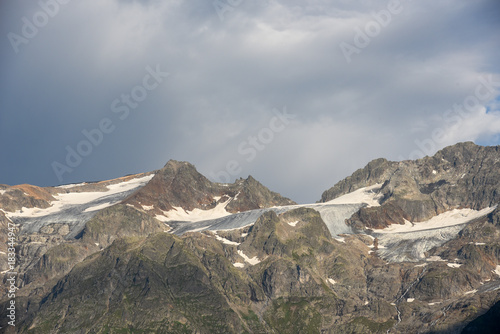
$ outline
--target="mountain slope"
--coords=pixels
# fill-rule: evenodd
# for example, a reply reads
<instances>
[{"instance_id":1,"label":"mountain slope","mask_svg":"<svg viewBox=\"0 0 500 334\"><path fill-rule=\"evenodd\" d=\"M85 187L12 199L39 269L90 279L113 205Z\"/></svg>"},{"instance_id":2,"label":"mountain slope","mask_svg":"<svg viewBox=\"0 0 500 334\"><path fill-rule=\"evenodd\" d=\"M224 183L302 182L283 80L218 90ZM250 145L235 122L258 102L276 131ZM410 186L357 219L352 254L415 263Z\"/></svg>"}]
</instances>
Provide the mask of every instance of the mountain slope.
<instances>
[{"instance_id":1,"label":"mountain slope","mask_svg":"<svg viewBox=\"0 0 500 334\"><path fill-rule=\"evenodd\" d=\"M16 250L17 259L18 284L27 286L38 294L43 294L52 281L68 273L75 265L94 252L107 247L115 240L128 236L145 236L157 232L169 231L170 227L164 223L167 219L158 219L153 210L146 210L144 201L133 207L134 199L140 199L158 187L167 191L152 195L157 201L153 204L160 207L172 203L190 219L189 210L197 210L203 215L210 215L210 211L200 198L210 198L213 203L218 197L222 211L227 215L226 207L263 207L267 205L290 204L295 203L267 189L251 177L229 185L211 183L190 164L170 161L163 170L128 176L112 180L90 183L85 183L43 188L28 185L16 186L0 186L0 224L5 227L0 231L0 240L4 241L0 247L1 270L7 270L7 223L16 224L17 245ZM205 197L195 197L207 190ZM212 195L208 192L209 188L216 192ZM5 290L1 291L0 298L5 295Z\"/></svg>"},{"instance_id":2,"label":"mountain slope","mask_svg":"<svg viewBox=\"0 0 500 334\"><path fill-rule=\"evenodd\" d=\"M170 160L162 169L158 171L148 184L123 201L139 209L145 209L148 213L160 217L163 221L174 220L199 220L213 218L233 213L268 207L296 204L291 200L283 197L279 194L271 191L250 176L246 180L241 179L232 184L224 184L211 182L204 176L198 172L194 166L186 162L181 162ZM218 212L214 212L217 207Z\"/></svg>"},{"instance_id":3,"label":"mountain slope","mask_svg":"<svg viewBox=\"0 0 500 334\"><path fill-rule=\"evenodd\" d=\"M182 238L164 232L116 239L109 247L90 255L52 285L51 289L40 297L30 296L21 297L17 301L28 310L20 323L20 333L94 332L99 333L139 332L164 333L316 333L320 332L333 333L405 333L456 330L463 328L465 324L500 300L500 278L490 272L488 279L477 274L475 264L479 259L466 255L461 257L461 267L449 267L446 262L408 263L387 263L371 252L372 239L362 235L346 235L342 241L332 239L318 212L307 208L299 208L279 215L273 212L264 213L254 225L237 230L185 234ZM493 224L497 215L490 215L486 223ZM493 225L497 235L500 229ZM454 248L449 245L442 250Z\"/></svg>"},{"instance_id":4,"label":"mountain slope","mask_svg":"<svg viewBox=\"0 0 500 334\"><path fill-rule=\"evenodd\" d=\"M0 199L5 205L0 212L0 224L7 225L11 220L18 224L17 268L17 328L8 328L5 317L0 318L0 331L28 333L388 333L459 333L470 323L466 330L482 330L488 327L500 299L500 210L498 204L499 147L479 147L469 142L443 149L434 156L414 161L390 162L384 159L375 160L325 192L321 203L298 205L266 188L251 177L228 184L212 183L187 162L169 161L162 170L108 181L48 188L0 186ZM10 300L0 297L0 312L5 313Z\"/></svg>"},{"instance_id":5,"label":"mountain slope","mask_svg":"<svg viewBox=\"0 0 500 334\"><path fill-rule=\"evenodd\" d=\"M353 225L378 228L385 227L391 224L404 224L405 219L414 222L425 221L439 214L450 210L464 207L479 210L497 205L500 200L500 177L498 173L500 166L500 147L482 147L470 142L466 142L445 148L433 156L413 161L391 162L384 159L378 159L371 162L364 168L356 171L353 175L341 181L322 194L321 202L327 202L339 196L364 187L380 184L379 194L381 198L379 207L370 207L362 209L348 222Z\"/></svg>"}]
</instances>

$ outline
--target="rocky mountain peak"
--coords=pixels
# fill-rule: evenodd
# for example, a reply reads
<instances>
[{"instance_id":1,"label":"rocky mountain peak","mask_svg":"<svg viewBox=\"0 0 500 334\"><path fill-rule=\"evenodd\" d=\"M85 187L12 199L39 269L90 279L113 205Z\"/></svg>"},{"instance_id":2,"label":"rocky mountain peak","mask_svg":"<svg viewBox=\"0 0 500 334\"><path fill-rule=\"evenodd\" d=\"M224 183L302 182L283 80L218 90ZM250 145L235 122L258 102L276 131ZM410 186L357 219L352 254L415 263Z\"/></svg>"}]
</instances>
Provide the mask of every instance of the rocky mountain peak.
<instances>
[{"instance_id":1,"label":"rocky mountain peak","mask_svg":"<svg viewBox=\"0 0 500 334\"><path fill-rule=\"evenodd\" d=\"M163 168L159 170L149 183L128 198L123 202L138 208L149 208L147 213L169 217L168 212L174 210L179 214L179 210L187 212L197 209L206 211L215 209L219 205L223 205L226 211L232 213L274 206L295 204L295 202L283 197L279 194L271 191L251 176L246 179L240 179L231 184L225 184L212 182L196 170L195 166L187 162L170 160Z\"/></svg>"},{"instance_id":2,"label":"rocky mountain peak","mask_svg":"<svg viewBox=\"0 0 500 334\"><path fill-rule=\"evenodd\" d=\"M162 173L175 174L180 174L178 173L187 174L196 173L196 167L190 163L185 161L179 161L171 159L165 164L163 168L158 171Z\"/></svg>"},{"instance_id":3,"label":"rocky mountain peak","mask_svg":"<svg viewBox=\"0 0 500 334\"><path fill-rule=\"evenodd\" d=\"M492 149L481 146L479 146L474 143L470 141L466 142L458 143L454 145L446 147L436 153L435 156L437 158L442 158L448 161L466 161L474 158L480 151L484 150L488 150Z\"/></svg>"},{"instance_id":4,"label":"rocky mountain peak","mask_svg":"<svg viewBox=\"0 0 500 334\"><path fill-rule=\"evenodd\" d=\"M444 148L431 157L427 157L413 161L409 160L398 162L394 162L383 159L374 160L365 167L356 171L353 175L339 182L333 187L324 192L320 201L327 202L337 197L361 188L377 184L383 185L379 190L381 207L363 208L350 219L349 223L357 226L382 227L395 223L403 224L406 219L415 222L423 221L444 212L458 208L468 208L479 210L497 205L500 200L500 176L495 172L500 166L500 147L481 147L469 141Z\"/></svg>"}]
</instances>

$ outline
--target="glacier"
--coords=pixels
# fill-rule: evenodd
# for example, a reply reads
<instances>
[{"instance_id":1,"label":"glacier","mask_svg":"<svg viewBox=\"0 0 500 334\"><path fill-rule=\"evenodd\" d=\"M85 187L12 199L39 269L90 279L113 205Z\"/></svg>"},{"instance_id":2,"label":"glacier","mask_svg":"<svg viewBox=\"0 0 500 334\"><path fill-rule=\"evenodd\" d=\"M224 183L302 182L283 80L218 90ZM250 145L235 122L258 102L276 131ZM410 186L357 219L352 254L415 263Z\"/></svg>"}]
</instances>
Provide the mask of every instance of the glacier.
<instances>
[{"instance_id":1,"label":"glacier","mask_svg":"<svg viewBox=\"0 0 500 334\"><path fill-rule=\"evenodd\" d=\"M423 222L413 223L406 221L405 225L392 225L386 228L377 230L372 230L369 234L374 237L378 238L379 246L378 255L386 261L395 262L409 261L414 262L425 260L429 261L433 259L426 258L426 253L434 247L440 246L446 242L455 238L458 234L466 225L475 220L485 216L492 212L497 206L479 210L467 209L469 208L451 210L443 213Z\"/></svg>"},{"instance_id":2,"label":"glacier","mask_svg":"<svg viewBox=\"0 0 500 334\"><path fill-rule=\"evenodd\" d=\"M378 249L373 252L388 262L409 261L413 262L434 260L426 257L426 253L434 247L439 246L456 237L467 224L492 212L495 208L486 208L480 211L469 209L457 209L446 212L427 221L414 223L406 221L405 225L392 225L383 229L368 229L364 231L355 231L344 222L362 207L378 206L380 197L379 190L381 185L377 184L369 187L362 188L325 203L304 204L265 208L230 214L224 209L231 199L218 205L216 210L207 211L196 209L191 212L178 208L165 213L172 217L156 216L160 220L166 222L172 228L169 232L177 235L206 230L215 231L237 229L254 224L265 212L274 211L277 215L299 208L310 208L318 211L333 237L357 233L365 234L378 239ZM108 191L78 192L69 189L79 185L60 186L70 192L55 195L56 199L49 208L24 208L15 212L6 212L7 217L21 228L19 233L38 233L43 226L54 224L68 224L69 232L64 239L74 239L83 229L86 223L100 210L118 203L149 182L153 174L106 186ZM154 208L142 207L147 211Z\"/></svg>"},{"instance_id":3,"label":"glacier","mask_svg":"<svg viewBox=\"0 0 500 334\"><path fill-rule=\"evenodd\" d=\"M252 210L233 214L221 218L205 220L195 222L181 221L168 221L169 226L172 228L172 233L179 235L189 232L208 230L214 231L236 229L244 227L255 223L260 216L266 212L273 211L278 215L291 210L299 208L311 208L319 212L330 232L334 236L341 234L351 234L355 232L344 222L362 207L366 206L366 203L348 204L317 203L316 204L293 205Z\"/></svg>"},{"instance_id":4,"label":"glacier","mask_svg":"<svg viewBox=\"0 0 500 334\"><path fill-rule=\"evenodd\" d=\"M51 207L43 209L39 208L24 208L15 212L5 212L6 216L14 223L20 227L20 234L38 233L43 226L54 224L67 224L69 227L69 232L64 239L71 239L76 237L82 230L87 222L101 209L111 206L120 202L135 191L145 185L155 175L149 175L144 177L134 178L130 180L107 186L107 191L102 192L98 191L88 192L72 192L55 195L56 201L51 202Z\"/></svg>"}]
</instances>

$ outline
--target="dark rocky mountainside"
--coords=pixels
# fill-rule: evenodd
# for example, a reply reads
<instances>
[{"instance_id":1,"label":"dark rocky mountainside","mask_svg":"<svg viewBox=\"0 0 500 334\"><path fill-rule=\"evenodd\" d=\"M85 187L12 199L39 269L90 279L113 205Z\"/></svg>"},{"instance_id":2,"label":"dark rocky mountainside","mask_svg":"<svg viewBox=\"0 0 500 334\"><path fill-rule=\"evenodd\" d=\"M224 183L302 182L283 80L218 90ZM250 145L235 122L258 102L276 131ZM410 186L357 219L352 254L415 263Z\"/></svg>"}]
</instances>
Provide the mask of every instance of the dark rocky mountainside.
<instances>
[{"instance_id":1,"label":"dark rocky mountainside","mask_svg":"<svg viewBox=\"0 0 500 334\"><path fill-rule=\"evenodd\" d=\"M181 162L170 160L163 169L159 170L149 183L124 201L124 203L131 204L138 208L145 205L155 207L149 212L153 214L160 214L178 207L191 211L197 208L204 210L212 209L218 204L230 201L225 208L229 212L234 213L267 207L297 204L291 200L283 197L279 194L271 191L250 176L246 180L241 179L232 184L224 184L211 182L204 176L198 172L194 166L186 162Z\"/></svg>"},{"instance_id":2,"label":"dark rocky mountainside","mask_svg":"<svg viewBox=\"0 0 500 334\"><path fill-rule=\"evenodd\" d=\"M165 232L153 233L148 236L130 236L118 238L109 246L86 257L61 278L47 283L51 287L42 293L31 293L18 297L19 308L27 311L20 320L18 330L22 333L111 333L132 332L159 333L360 333L404 333L455 332L500 300L500 290L490 274L490 281L482 280L476 269L478 258L468 255L482 248L473 244L469 253L459 251L447 257L461 256L463 267L451 268L443 262L413 263L388 263L370 254L372 239L362 235L346 236L343 242L333 239L318 213L312 209L300 208L280 215L270 212L266 213L252 226L238 230L214 232L190 233L180 237ZM494 223L499 218L496 213L482 223L490 224L495 235L500 234L500 226ZM472 240L468 231L460 237Z\"/></svg>"},{"instance_id":3,"label":"dark rocky mountainside","mask_svg":"<svg viewBox=\"0 0 500 334\"><path fill-rule=\"evenodd\" d=\"M251 177L228 184L212 183L188 163L170 161L159 171L104 182L48 188L29 186L0 186L0 226L18 218L17 262L16 327L8 326L6 317L0 317L0 332L13 333L321 333L495 333L500 299L500 209L494 207L498 204L500 147L481 147L468 142L442 149L434 156L414 161L390 162L384 159L375 160L325 192L321 201L326 202L348 195L339 204L289 205L293 202L266 188ZM199 230L173 235L165 216L180 211L186 212L184 224L200 223L189 219L191 214L219 210L225 210L223 219L252 217L252 223L229 229ZM416 231L393 232L394 227L417 227L442 213L440 222ZM337 210L355 214L346 221L354 230L332 218ZM81 229L72 237L69 221L82 212ZM0 313L6 314L9 301L4 292L0 297ZM331 229L325 217L333 224L342 224L345 229ZM287 205L276 212L257 209ZM473 218L449 225L445 224L468 215ZM374 185L362 196L352 192ZM58 208L60 202L72 209ZM491 208L479 215L476 210ZM23 228L23 224L40 228Z\"/></svg>"},{"instance_id":4,"label":"dark rocky mountainside","mask_svg":"<svg viewBox=\"0 0 500 334\"><path fill-rule=\"evenodd\" d=\"M382 159L375 160L323 193L320 202L325 202L360 188L377 184L382 185L379 191L383 196L380 207L363 208L355 215L351 219L349 223L358 227L369 227L380 228L393 224L403 224L405 219L414 222L424 221L436 215L455 208L469 208L477 210L497 205L500 200L500 147L485 147L476 145L470 141L445 148L438 152L434 156L412 161L393 162Z\"/></svg>"}]
</instances>

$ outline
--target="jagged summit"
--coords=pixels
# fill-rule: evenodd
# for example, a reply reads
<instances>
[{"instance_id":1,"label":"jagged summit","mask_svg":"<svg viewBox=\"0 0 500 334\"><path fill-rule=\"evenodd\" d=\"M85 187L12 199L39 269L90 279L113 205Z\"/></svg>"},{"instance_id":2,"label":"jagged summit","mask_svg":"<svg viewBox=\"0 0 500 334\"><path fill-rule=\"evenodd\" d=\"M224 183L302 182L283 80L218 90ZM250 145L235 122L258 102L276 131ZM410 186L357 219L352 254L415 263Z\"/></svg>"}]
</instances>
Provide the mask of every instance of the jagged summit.
<instances>
[{"instance_id":1,"label":"jagged summit","mask_svg":"<svg viewBox=\"0 0 500 334\"><path fill-rule=\"evenodd\" d=\"M372 161L365 167L358 170L323 193L320 202L328 202L340 196L368 186L381 185L377 190L381 206L361 209L359 213L351 219L351 223L374 227L383 227L394 223L403 224L406 219L415 222L427 220L444 212L459 208L468 208L479 210L497 205L500 200L500 176L497 171L500 167L500 147L487 147L479 146L471 142L465 142L444 148L431 157L427 157L413 161L409 160L398 162L388 161L384 159L377 159Z\"/></svg>"},{"instance_id":2,"label":"jagged summit","mask_svg":"<svg viewBox=\"0 0 500 334\"><path fill-rule=\"evenodd\" d=\"M195 166L189 163L170 160L162 169L158 171L148 184L126 199L124 203L140 208L150 208L151 213L168 217L168 211L175 211L212 210L221 205L229 213L233 213L267 207L296 204L292 200L283 197L279 194L271 191L251 176L246 179L240 179L231 184L225 184L212 182L196 170Z\"/></svg>"}]
</instances>

